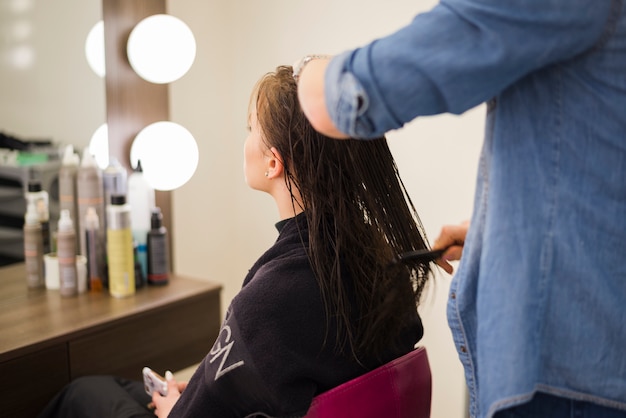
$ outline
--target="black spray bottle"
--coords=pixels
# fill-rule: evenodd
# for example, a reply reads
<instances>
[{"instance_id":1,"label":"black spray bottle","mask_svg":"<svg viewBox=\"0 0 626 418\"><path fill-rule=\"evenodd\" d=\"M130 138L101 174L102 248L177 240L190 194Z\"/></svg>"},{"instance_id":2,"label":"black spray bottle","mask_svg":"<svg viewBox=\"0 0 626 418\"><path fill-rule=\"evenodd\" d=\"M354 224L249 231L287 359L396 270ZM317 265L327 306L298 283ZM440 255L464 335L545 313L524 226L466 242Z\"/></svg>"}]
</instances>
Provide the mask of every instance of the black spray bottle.
<instances>
[{"instance_id":1,"label":"black spray bottle","mask_svg":"<svg viewBox=\"0 0 626 418\"><path fill-rule=\"evenodd\" d=\"M151 217L151 228L147 236L147 244L148 284L153 285L163 285L168 283L170 266L169 263L169 255L168 236L166 228L162 224L162 216L160 208L156 207L152 210Z\"/></svg>"}]
</instances>

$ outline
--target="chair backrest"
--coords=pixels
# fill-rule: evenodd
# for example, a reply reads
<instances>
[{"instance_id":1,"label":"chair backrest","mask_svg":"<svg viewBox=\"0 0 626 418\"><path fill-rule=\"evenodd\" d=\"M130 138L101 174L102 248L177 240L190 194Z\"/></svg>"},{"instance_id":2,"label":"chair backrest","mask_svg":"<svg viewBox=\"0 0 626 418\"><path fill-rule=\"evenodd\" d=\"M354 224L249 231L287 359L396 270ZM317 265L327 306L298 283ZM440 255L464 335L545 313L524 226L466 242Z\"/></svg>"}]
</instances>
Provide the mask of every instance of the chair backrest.
<instances>
[{"instance_id":1,"label":"chair backrest","mask_svg":"<svg viewBox=\"0 0 626 418\"><path fill-rule=\"evenodd\" d=\"M340 385L315 397L305 418L430 418L432 384L430 368L425 347L420 347L407 354L356 378Z\"/></svg>"}]
</instances>

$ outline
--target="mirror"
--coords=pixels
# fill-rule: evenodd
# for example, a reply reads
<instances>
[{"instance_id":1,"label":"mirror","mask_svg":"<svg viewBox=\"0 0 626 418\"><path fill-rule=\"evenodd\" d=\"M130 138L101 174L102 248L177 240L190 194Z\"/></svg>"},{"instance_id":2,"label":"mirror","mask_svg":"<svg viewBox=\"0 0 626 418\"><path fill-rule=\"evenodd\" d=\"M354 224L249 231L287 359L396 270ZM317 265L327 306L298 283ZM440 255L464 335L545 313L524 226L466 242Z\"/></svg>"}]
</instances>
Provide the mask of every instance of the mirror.
<instances>
[{"instance_id":1,"label":"mirror","mask_svg":"<svg viewBox=\"0 0 626 418\"><path fill-rule=\"evenodd\" d=\"M0 0L0 92L0 132L23 140L34 139L52 140L56 144L72 144L77 149L81 150L88 146L91 136L106 119L105 80L94 73L87 63L85 52L85 41L90 30L102 17L102 0L63 0L47 1L25 0Z\"/></svg>"}]
</instances>

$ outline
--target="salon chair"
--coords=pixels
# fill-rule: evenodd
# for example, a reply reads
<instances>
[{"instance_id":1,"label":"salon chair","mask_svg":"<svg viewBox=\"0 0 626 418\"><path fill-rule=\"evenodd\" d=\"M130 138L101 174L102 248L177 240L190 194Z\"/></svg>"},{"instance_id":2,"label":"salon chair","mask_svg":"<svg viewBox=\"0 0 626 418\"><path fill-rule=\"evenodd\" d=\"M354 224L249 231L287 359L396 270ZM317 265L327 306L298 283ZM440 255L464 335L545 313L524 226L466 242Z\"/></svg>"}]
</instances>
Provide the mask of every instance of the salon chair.
<instances>
[{"instance_id":1,"label":"salon chair","mask_svg":"<svg viewBox=\"0 0 626 418\"><path fill-rule=\"evenodd\" d=\"M315 397L305 418L426 418L430 417L431 399L431 374L427 355L425 347L420 347L407 354L369 372L334 388Z\"/></svg>"}]
</instances>

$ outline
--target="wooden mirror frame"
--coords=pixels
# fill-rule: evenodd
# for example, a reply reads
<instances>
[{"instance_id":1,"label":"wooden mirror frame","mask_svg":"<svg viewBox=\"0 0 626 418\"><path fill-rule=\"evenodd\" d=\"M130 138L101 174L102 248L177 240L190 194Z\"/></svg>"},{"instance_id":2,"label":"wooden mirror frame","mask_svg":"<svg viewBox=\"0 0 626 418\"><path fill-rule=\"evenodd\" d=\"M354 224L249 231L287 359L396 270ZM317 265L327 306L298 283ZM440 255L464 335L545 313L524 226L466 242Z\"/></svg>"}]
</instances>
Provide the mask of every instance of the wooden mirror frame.
<instances>
[{"instance_id":1,"label":"wooden mirror frame","mask_svg":"<svg viewBox=\"0 0 626 418\"><path fill-rule=\"evenodd\" d=\"M128 173L132 172L130 161L130 149L135 136L145 127L154 122L169 120L169 96L167 84L156 84L146 81L136 74L130 65L126 52L127 41L131 31L141 20L152 15L166 13L166 0L102 0L103 11L106 65L105 83L106 87L106 107L109 141L109 151L126 169ZM173 271L172 248L172 230L171 191L156 191L156 205L160 207L163 214L163 223L170 233L170 265Z\"/></svg>"}]
</instances>

